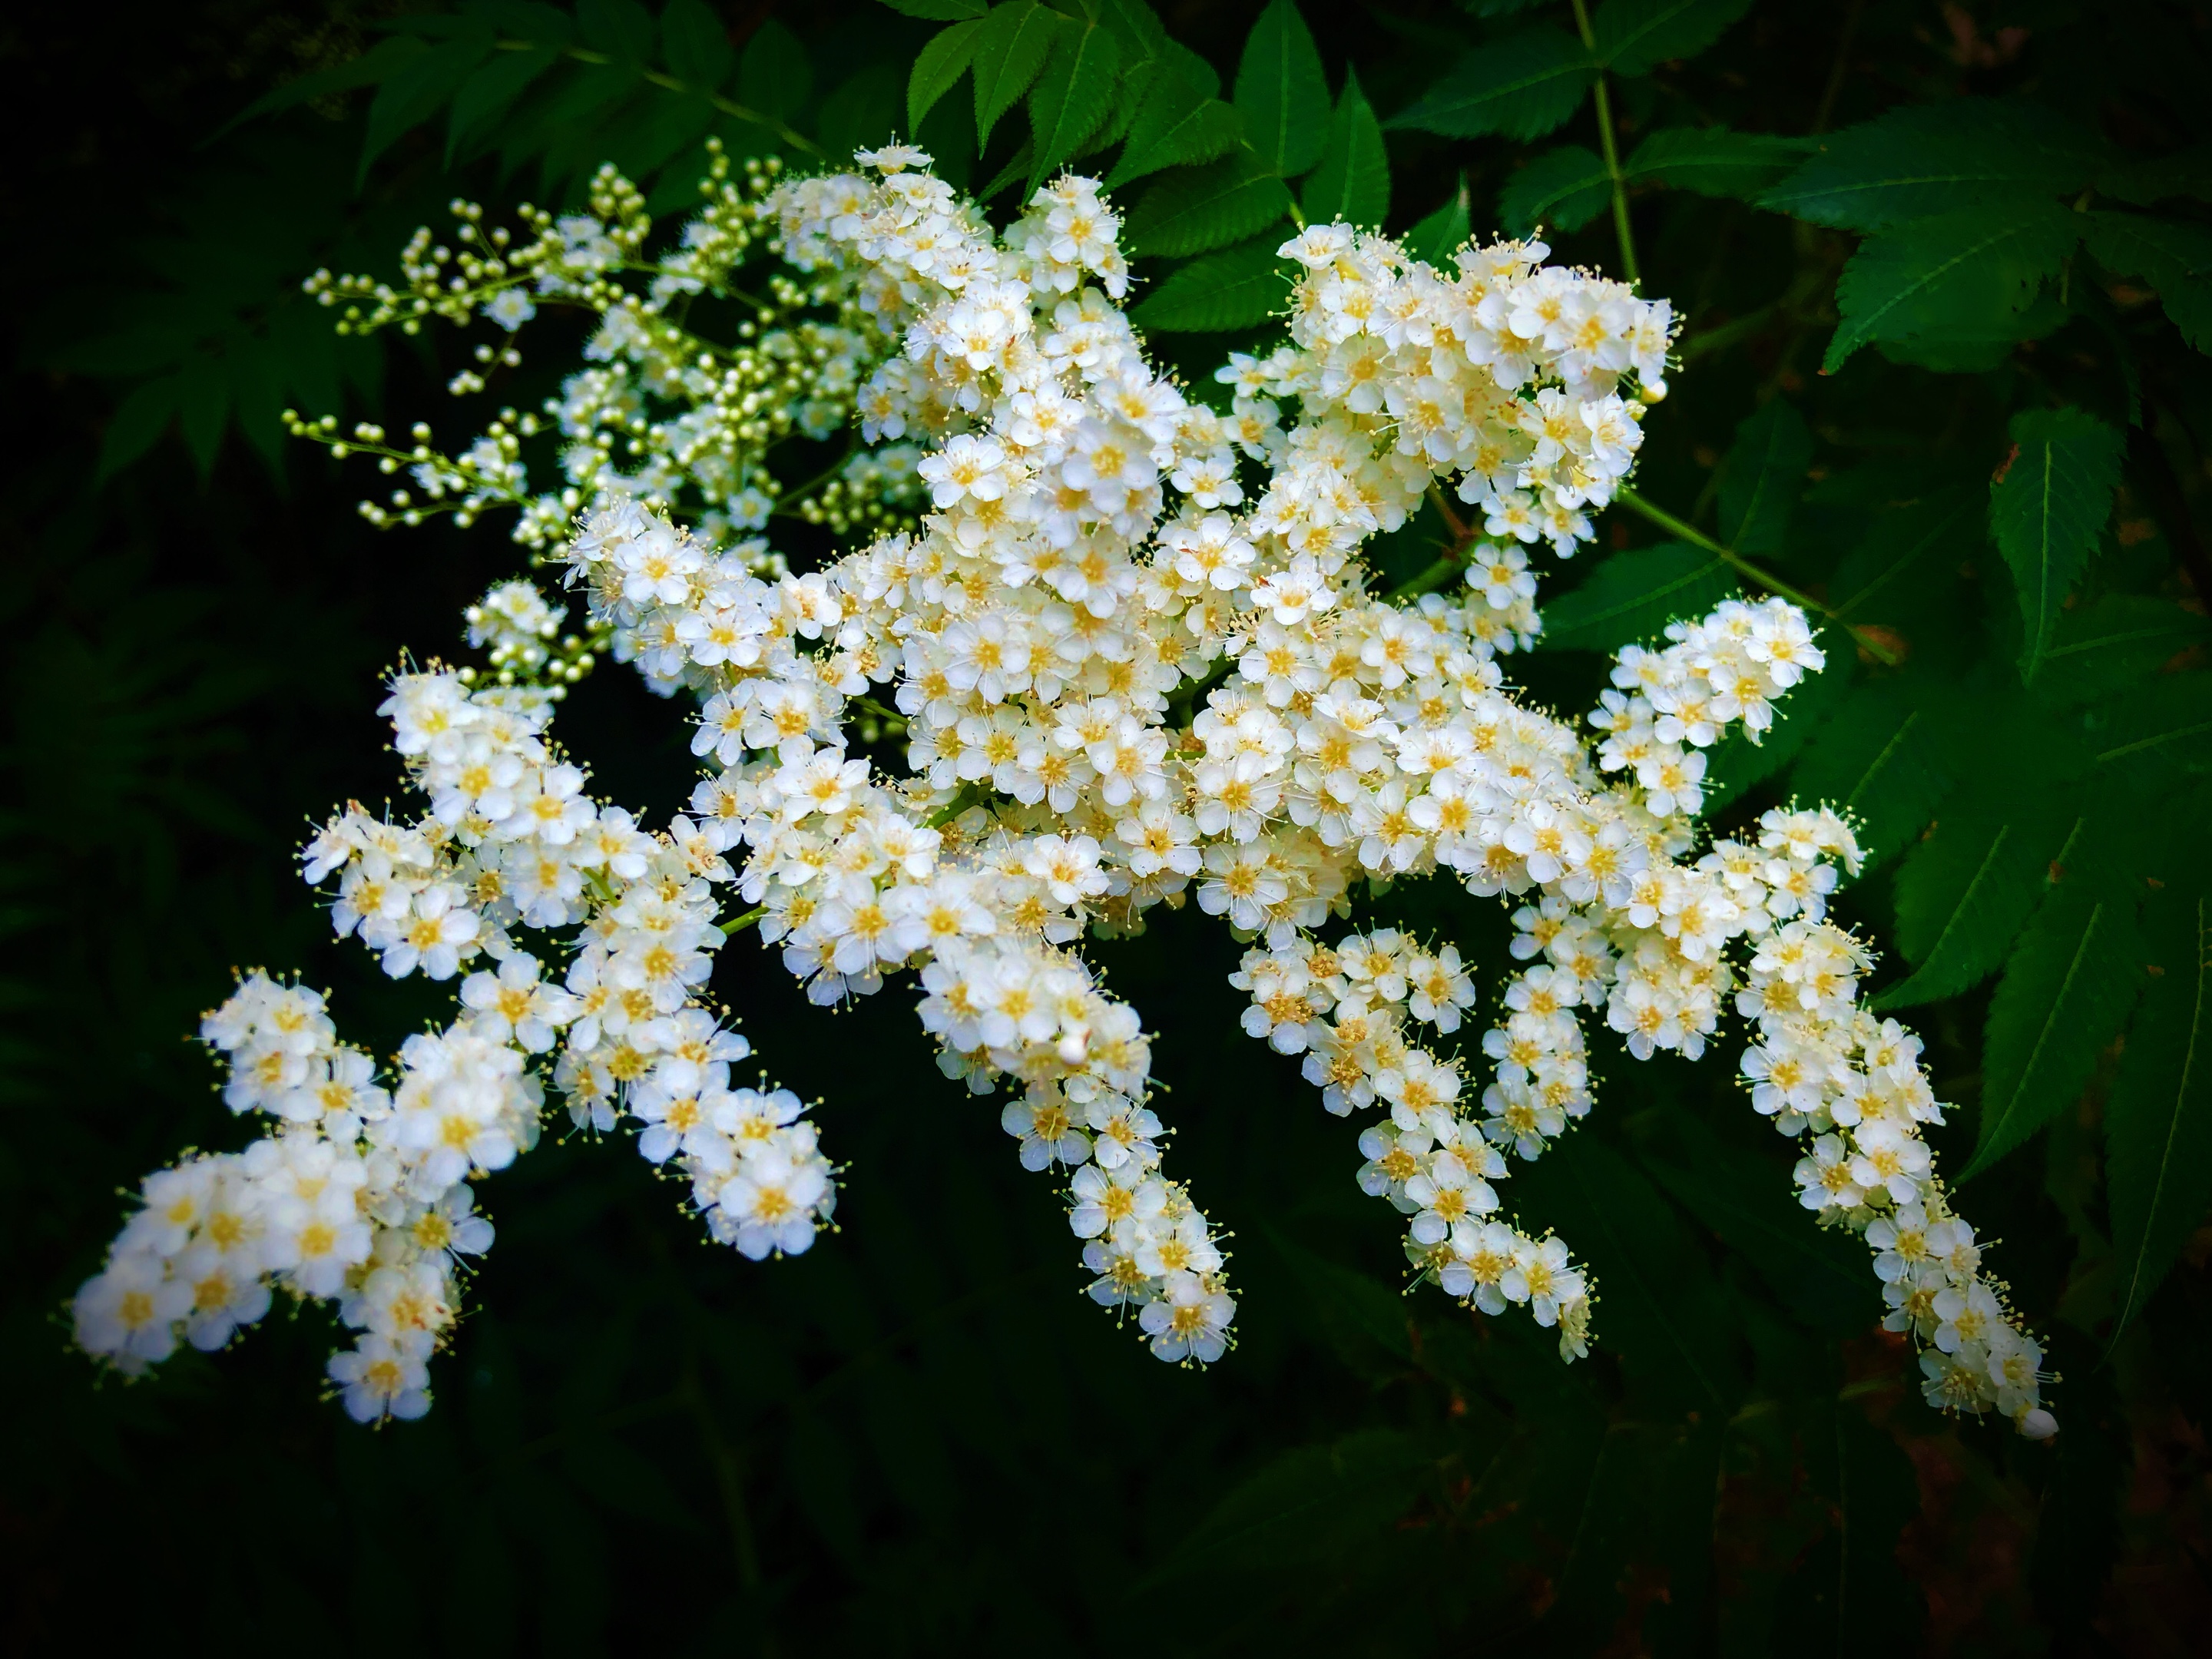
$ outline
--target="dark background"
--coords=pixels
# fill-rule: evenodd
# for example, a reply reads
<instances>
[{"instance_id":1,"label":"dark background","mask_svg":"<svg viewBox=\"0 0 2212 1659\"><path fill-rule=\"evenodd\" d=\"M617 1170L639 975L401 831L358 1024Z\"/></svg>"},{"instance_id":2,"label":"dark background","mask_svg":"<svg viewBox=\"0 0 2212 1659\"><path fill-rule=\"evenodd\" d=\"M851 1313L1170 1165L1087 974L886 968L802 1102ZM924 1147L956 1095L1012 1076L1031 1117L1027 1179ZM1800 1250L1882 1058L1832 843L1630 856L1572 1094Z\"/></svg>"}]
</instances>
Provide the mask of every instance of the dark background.
<instances>
[{"instance_id":1,"label":"dark background","mask_svg":"<svg viewBox=\"0 0 2212 1659\"><path fill-rule=\"evenodd\" d=\"M185 1146L241 1143L191 1032L239 966L301 970L362 1041L391 1048L437 1001L334 942L289 858L310 817L397 781L373 707L398 652L452 649L460 606L518 562L500 527L376 533L353 512L372 475L270 438L265 407L198 415L104 479L94 464L131 381L112 338L194 286L269 295L265 328L320 328L286 293L340 246L386 271L405 231L458 191L509 204L537 184L445 167L434 135L403 142L351 195L361 108L339 98L213 137L268 87L356 52L380 6L234 3L16 8L0 30L14 136L4 196L6 665L0 1246L11 1267L0 1336L8 1440L0 1452L0 1631L19 1652L74 1643L492 1652L705 1642L731 1651L1346 1651L2190 1653L2211 1612L2204 1441L2212 1236L2200 1231L2147 1314L2109 1355L2091 1286L2102 1218L2094 1097L1961 1198L2063 1372L2051 1445L1929 1413L1857 1247L1794 1228L1787 1149L1743 1108L1723 1039L1704 1064L1637 1066L1601 1035L1599 1111L1508 1196L1586 1251L1606 1291L1593 1359L1568 1370L1523 1318L1480 1321L1430 1292L1401 1302L1394 1218L1355 1188L1353 1132L1236 1024L1232 942L1192 914L1100 951L1115 988L1152 1020L1176 1172L1234 1237L1241 1346L1208 1375L1162 1367L1085 1298L1054 1191L1021 1171L993 1106L940 1079L902 990L837 1014L811 1009L769 957L732 947L714 979L775 1075L811 1098L845 1180L836 1232L800 1261L751 1264L714 1247L627 1145L548 1142L482 1192L499 1230L424 1422L362 1431L317 1396L331 1322L280 1310L231 1352L179 1355L145 1383L103 1380L69 1346L64 1304L118 1224L126 1188ZM1942 91L1999 91L2070 76L2164 147L2196 136L2206 28L2201 8L1769 5L1670 90L1752 130L1797 132ZM1815 430L1988 467L2002 449L2002 386L1865 364L1831 388L1810 378L1823 328L1816 303L1686 371L1651 426L1650 494L1686 502L1759 394L1821 399ZM1674 198L1639 211L1647 287L1710 319L1751 313L1804 272L1830 281L1849 244L1725 204ZM606 672L563 710L564 736L613 798L663 816L689 792L684 730L625 673ZM1349 60L1386 113L1424 84L1458 9L1307 9L1333 76ZM773 12L826 64L908 62L929 26L848 4L717 7L738 45ZM326 366L345 415L439 416L456 347L356 345ZM1478 228L1516 149L1393 134L1397 226L1425 214L1470 168ZM1450 933L1494 980L1504 917L1450 889L1404 887L1376 908ZM1919 1012L1944 1097L1972 1097L1982 1005L1972 995ZM1170 29L1231 71L1253 6L1167 3ZM2179 593L2201 471L2151 545L2146 584ZM1524 665L1537 695L1578 707L1601 681L1595 659L1566 653ZM1707 1202L1717 1172L1766 1196L1748 1222ZM1888 916L1880 875L1845 909L1877 927ZM1564 251L1607 259L1602 216ZM2195 359L2169 373L2180 403L2199 395Z\"/></svg>"}]
</instances>

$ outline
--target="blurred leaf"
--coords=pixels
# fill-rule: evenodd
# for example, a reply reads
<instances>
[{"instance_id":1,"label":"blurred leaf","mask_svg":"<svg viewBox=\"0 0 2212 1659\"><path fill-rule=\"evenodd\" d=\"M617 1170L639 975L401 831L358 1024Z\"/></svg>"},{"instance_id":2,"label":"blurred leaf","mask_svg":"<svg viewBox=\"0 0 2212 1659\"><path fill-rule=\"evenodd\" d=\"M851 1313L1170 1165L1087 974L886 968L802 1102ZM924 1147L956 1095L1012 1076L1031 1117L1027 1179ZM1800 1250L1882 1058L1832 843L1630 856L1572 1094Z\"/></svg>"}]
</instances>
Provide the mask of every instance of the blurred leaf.
<instances>
[{"instance_id":1,"label":"blurred leaf","mask_svg":"<svg viewBox=\"0 0 2212 1659\"><path fill-rule=\"evenodd\" d=\"M1345 84L1332 116L1321 161L1302 187L1302 207L1310 223L1348 222L1364 228L1380 228L1388 215L1390 196L1389 161L1380 126L1360 88L1356 71L1347 66Z\"/></svg>"},{"instance_id":2,"label":"blurred leaf","mask_svg":"<svg viewBox=\"0 0 2212 1659\"><path fill-rule=\"evenodd\" d=\"M1462 139L1497 133L1523 141L1542 137L1566 121L1580 106L1597 70L1578 40L1553 27L1539 26L1479 46L1413 105L1384 124L1389 127L1418 129Z\"/></svg>"},{"instance_id":3,"label":"blurred leaf","mask_svg":"<svg viewBox=\"0 0 2212 1659\"><path fill-rule=\"evenodd\" d=\"M1279 175L1260 170L1249 154L1239 154L1202 167L1178 170L1155 184L1129 212L1125 234L1131 252L1142 255L1183 255L1202 252L1249 239L1270 226L1286 221L1292 204L1289 190Z\"/></svg>"},{"instance_id":4,"label":"blurred leaf","mask_svg":"<svg viewBox=\"0 0 2212 1659\"><path fill-rule=\"evenodd\" d=\"M801 42L788 27L771 16L761 24L746 43L739 65L738 88L743 103L781 120L790 120L803 109L812 90L812 63Z\"/></svg>"},{"instance_id":5,"label":"blurred leaf","mask_svg":"<svg viewBox=\"0 0 2212 1659\"><path fill-rule=\"evenodd\" d=\"M1581 145L1565 145L1545 153L1511 174L1500 192L1498 216L1509 234L1524 238L1546 223L1571 233L1605 211L1611 195L1611 175L1601 158Z\"/></svg>"},{"instance_id":6,"label":"blurred leaf","mask_svg":"<svg viewBox=\"0 0 2212 1659\"><path fill-rule=\"evenodd\" d=\"M2011 204L2047 204L2053 196L2076 194L2087 185L2107 151L2095 134L2068 118L2023 100L1959 99L1942 103L1905 106L1874 120L1823 137L1819 153L1759 200L1762 206L1816 223L1872 231L1973 208L2000 217Z\"/></svg>"},{"instance_id":7,"label":"blurred leaf","mask_svg":"<svg viewBox=\"0 0 2212 1659\"><path fill-rule=\"evenodd\" d=\"M1735 578L1725 562L1698 548L1673 543L1605 556L1583 585L1545 604L1540 643L1544 648L1617 651L1622 645L1656 638L1670 620L1704 614L1719 599L1737 591Z\"/></svg>"},{"instance_id":8,"label":"blurred leaf","mask_svg":"<svg viewBox=\"0 0 2212 1659\"><path fill-rule=\"evenodd\" d=\"M880 0L890 9L908 15L929 21L957 21L981 19L988 9L988 0Z\"/></svg>"},{"instance_id":9,"label":"blurred leaf","mask_svg":"<svg viewBox=\"0 0 2212 1659\"><path fill-rule=\"evenodd\" d=\"M1990 530L2014 577L2024 620L2020 672L2024 681L2033 682L2055 633L2060 610L2085 567L2112 508L2124 443L2119 433L2078 408L2027 411L2014 417L2009 428L2015 448L1990 495Z\"/></svg>"},{"instance_id":10,"label":"blurred leaf","mask_svg":"<svg viewBox=\"0 0 2212 1659\"><path fill-rule=\"evenodd\" d=\"M2158 973L2151 978L2104 1110L2108 1155L2106 1176L2120 1288L2111 1339L2115 1342L2158 1288L2187 1238L2212 1207L2212 899L2198 888L2155 891L2145 906L2144 924Z\"/></svg>"},{"instance_id":11,"label":"blurred leaf","mask_svg":"<svg viewBox=\"0 0 2212 1659\"><path fill-rule=\"evenodd\" d=\"M1427 1481L1432 1461L1416 1438L1395 1430L1370 1428L1326 1445L1296 1449L1279 1455L1229 1492L1201 1521L1153 1579L1224 1571L1279 1571L1287 1566L1328 1562L1346 1548L1388 1528L1411 1505Z\"/></svg>"},{"instance_id":12,"label":"blurred leaf","mask_svg":"<svg viewBox=\"0 0 2212 1659\"><path fill-rule=\"evenodd\" d=\"M1812 435L1794 405L1778 395L1740 424L1722 482L1718 505L1722 539L1738 552L1764 556L1784 551L1790 524L1812 457Z\"/></svg>"},{"instance_id":13,"label":"blurred leaf","mask_svg":"<svg viewBox=\"0 0 2212 1659\"><path fill-rule=\"evenodd\" d=\"M1615 74L1629 76L1643 76L1662 62L1694 56L1709 46L1748 9L1749 0L1602 0L1591 17L1595 58Z\"/></svg>"},{"instance_id":14,"label":"blurred leaf","mask_svg":"<svg viewBox=\"0 0 2212 1659\"><path fill-rule=\"evenodd\" d=\"M2054 275L2082 233L2082 218L2053 204L2024 202L1965 208L1935 218L1920 219L1869 237L1852 257L1838 283L1839 324L1823 358L1822 373L1832 373L1869 342L1942 345L1954 339L1988 356L1990 342L2008 342L2005 328L2026 312L2044 280ZM2003 356L2000 349L1986 361L1962 356L1959 367L1989 367Z\"/></svg>"},{"instance_id":15,"label":"blurred leaf","mask_svg":"<svg viewBox=\"0 0 2212 1659\"><path fill-rule=\"evenodd\" d=\"M710 90L722 87L737 59L723 23L702 0L669 0L659 21L665 62L672 74L691 85Z\"/></svg>"},{"instance_id":16,"label":"blurred leaf","mask_svg":"<svg viewBox=\"0 0 2212 1659\"><path fill-rule=\"evenodd\" d=\"M1235 83L1234 103L1243 121L1246 137L1264 165L1285 178L1298 178L1321 161L1329 131L1331 107L1319 52L1294 0L1270 0L1245 41Z\"/></svg>"},{"instance_id":17,"label":"blurred leaf","mask_svg":"<svg viewBox=\"0 0 2212 1659\"><path fill-rule=\"evenodd\" d=\"M1215 331L1254 326L1282 314L1289 301L1294 269L1276 252L1281 239L1270 235L1253 243L1204 256L1173 270L1128 314L1141 327L1163 331Z\"/></svg>"},{"instance_id":18,"label":"blurred leaf","mask_svg":"<svg viewBox=\"0 0 2212 1659\"><path fill-rule=\"evenodd\" d=\"M1811 738L1792 777L1797 799L1805 805L1825 804L1856 817L1860 844L1870 862L1879 862L1914 839L1926 825L1953 779L1952 737L1942 715L1922 704L1912 684L1893 682L1868 683L1855 689L1827 723Z\"/></svg>"}]
</instances>

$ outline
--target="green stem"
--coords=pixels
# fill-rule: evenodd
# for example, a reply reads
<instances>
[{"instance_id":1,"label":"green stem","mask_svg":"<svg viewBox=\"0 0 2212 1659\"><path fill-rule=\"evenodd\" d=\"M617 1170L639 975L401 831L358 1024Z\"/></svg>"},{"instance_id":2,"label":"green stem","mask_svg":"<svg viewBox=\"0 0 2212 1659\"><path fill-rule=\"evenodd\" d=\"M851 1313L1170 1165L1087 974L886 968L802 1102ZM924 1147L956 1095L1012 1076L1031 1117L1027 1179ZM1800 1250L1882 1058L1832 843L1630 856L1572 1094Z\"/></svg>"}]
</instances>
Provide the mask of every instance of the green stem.
<instances>
[{"instance_id":1,"label":"green stem","mask_svg":"<svg viewBox=\"0 0 2212 1659\"><path fill-rule=\"evenodd\" d=\"M818 158L828 159L828 153L821 146L775 118L666 74L639 66L636 71L642 80L667 90L705 98L715 109L735 118L759 125L775 133L784 143ZM557 50L572 60L595 66L610 66L617 62L611 55L578 46L564 46ZM496 43L498 50L511 52L533 52L544 50L544 42L503 39Z\"/></svg>"},{"instance_id":2,"label":"green stem","mask_svg":"<svg viewBox=\"0 0 2212 1659\"><path fill-rule=\"evenodd\" d=\"M1440 558L1419 573L1383 596L1385 603L1397 604L1443 586L1464 568L1462 560L1447 556Z\"/></svg>"},{"instance_id":3,"label":"green stem","mask_svg":"<svg viewBox=\"0 0 2212 1659\"><path fill-rule=\"evenodd\" d=\"M990 793L981 782L970 781L963 784L953 799L930 817L927 823L930 829L941 829L973 806L984 804L990 799Z\"/></svg>"},{"instance_id":4,"label":"green stem","mask_svg":"<svg viewBox=\"0 0 2212 1659\"><path fill-rule=\"evenodd\" d=\"M766 906L761 906L742 914L727 922L720 924L720 930L726 938L732 937L757 923L766 915Z\"/></svg>"},{"instance_id":5,"label":"green stem","mask_svg":"<svg viewBox=\"0 0 2212 1659\"><path fill-rule=\"evenodd\" d=\"M1619 158L1607 77L1601 69L1594 82L1595 106L1602 156L1610 179L1613 212L1625 277L1632 285L1640 283L1640 272L1634 246L1626 194L1626 180ZM1584 46L1595 54L1596 44L1585 0L1571 0L1577 29Z\"/></svg>"},{"instance_id":6,"label":"green stem","mask_svg":"<svg viewBox=\"0 0 2212 1659\"><path fill-rule=\"evenodd\" d=\"M1843 621L1830 607L1645 498L1627 486L1618 489L1614 500L1677 538L1715 556L1767 591L1817 613L1845 629L1863 647L1883 663L1893 665L1899 660L1893 648L1867 630Z\"/></svg>"}]
</instances>

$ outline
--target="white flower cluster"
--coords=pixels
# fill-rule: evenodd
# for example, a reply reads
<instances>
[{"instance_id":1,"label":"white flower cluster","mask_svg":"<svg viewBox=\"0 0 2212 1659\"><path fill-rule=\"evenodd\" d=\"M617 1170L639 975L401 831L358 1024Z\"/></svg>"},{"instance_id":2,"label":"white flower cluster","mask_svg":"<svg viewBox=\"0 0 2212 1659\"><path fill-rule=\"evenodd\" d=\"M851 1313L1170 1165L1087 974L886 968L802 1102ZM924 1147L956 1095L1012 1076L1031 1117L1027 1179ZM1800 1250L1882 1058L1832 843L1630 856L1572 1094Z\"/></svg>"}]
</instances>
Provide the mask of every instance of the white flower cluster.
<instances>
[{"instance_id":1,"label":"white flower cluster","mask_svg":"<svg viewBox=\"0 0 2212 1659\"><path fill-rule=\"evenodd\" d=\"M653 423L599 369L572 380L575 487L525 525L537 543L589 501L566 558L596 633L661 692L694 697L704 781L666 838L584 803L523 696L402 685L402 737L434 801L423 826L330 834L342 905L396 972L496 957L510 1046L561 1052L555 1078L579 1124L642 1118L647 1157L680 1159L714 1230L748 1251L801 1248L829 1205L827 1175L792 1099L727 1088L742 1044L695 1006L714 942L712 884L731 883L817 1003L869 994L911 968L943 1070L979 1092L1012 1085L1000 1121L1030 1170L1060 1170L1094 1298L1135 1315L1159 1358L1206 1363L1224 1352L1234 1312L1221 1237L1163 1164L1142 1023L1072 947L1193 899L1251 945L1237 975L1249 1032L1302 1062L1331 1112L1367 1112L1359 1182L1404 1213L1417 1273L1486 1313L1523 1304L1573 1358L1587 1351L1594 1290L1564 1242L1508 1218L1495 1184L1591 1109L1583 1011L1602 1016L1634 1055L1700 1054L1731 1002L1759 1024L1757 1104L1811 1143L1798 1177L1809 1206L1869 1237L1899 1327L1929 1341L1929 1398L2045 1433L2038 1360L1936 1185L1917 1126L1937 1116L1910 1038L1858 1009L1859 946L1823 919L1838 866L1857 864L1850 828L1826 810L1768 812L1753 839L1698 846L1705 752L1736 722L1756 742L1781 695L1824 661L1794 605L1733 601L1620 658L1595 740L1506 695L1498 659L1540 631L1527 548L1571 555L1634 466L1645 408L1662 397L1671 312L1520 241L1461 249L1447 275L1378 235L1318 225L1281 250L1301 266L1285 347L1224 367L1230 412L1212 410L1151 366L1126 316L1118 221L1091 181L1066 176L1038 191L1002 238L906 146L861 154L862 171L720 197L685 240L703 264L617 301L605 277L643 237L605 179L613 229L547 221L538 289L606 302L592 352L725 434L695 457L856 420L872 451L842 465L910 476L928 497L918 520L805 574L731 531L756 525L726 489L693 534L669 521L667 479L618 471L594 430L657 453L684 419ZM712 289L756 239L795 267L775 303L831 308L855 343L804 343L832 375L732 382L655 307L696 280ZM1477 995L1456 949L1380 928L1322 942L1358 887L1445 869L1477 895L1514 901L1516 974L1480 1044L1490 1076L1476 1102L1451 1045ZM1445 484L1481 516L1462 539L1465 587L1402 603L1370 592L1359 548L1431 498L1451 523ZM514 923L585 926L585 944L556 992L511 943ZM903 772L859 747L902 739Z\"/></svg>"},{"instance_id":2,"label":"white flower cluster","mask_svg":"<svg viewBox=\"0 0 2212 1659\"><path fill-rule=\"evenodd\" d=\"M470 692L452 672L399 675L385 705L411 779L431 805L422 819L395 824L353 807L330 821L303 854L309 881L337 880L333 925L375 950L392 976L462 977L453 1024L405 1040L389 1093L368 1054L337 1042L321 995L254 974L203 1024L203 1038L230 1060L227 1103L278 1118L276 1131L240 1154L201 1155L147 1179L139 1210L76 1302L80 1345L134 1372L172 1352L179 1336L216 1348L267 1310L271 1282L301 1297L337 1299L342 1320L364 1333L329 1369L356 1419L417 1416L428 1406L427 1359L449 1333L460 1301L457 1258L490 1243L490 1224L474 1215L469 1182L506 1166L539 1139L544 1057L560 1046L556 1074L580 1126L611 1129L623 1109L641 1126L640 1151L656 1165L675 1159L713 1236L752 1256L804 1251L835 1207L831 1172L793 1095L730 1085L730 1068L750 1047L697 1000L721 933L714 886L732 878L717 836L680 817L657 836L586 793L586 777L544 739L545 706L495 689ZM507 583L471 610L472 633L483 616L535 635L553 612L527 584ZM579 944L561 984L515 936L520 928L575 931Z\"/></svg>"}]
</instances>

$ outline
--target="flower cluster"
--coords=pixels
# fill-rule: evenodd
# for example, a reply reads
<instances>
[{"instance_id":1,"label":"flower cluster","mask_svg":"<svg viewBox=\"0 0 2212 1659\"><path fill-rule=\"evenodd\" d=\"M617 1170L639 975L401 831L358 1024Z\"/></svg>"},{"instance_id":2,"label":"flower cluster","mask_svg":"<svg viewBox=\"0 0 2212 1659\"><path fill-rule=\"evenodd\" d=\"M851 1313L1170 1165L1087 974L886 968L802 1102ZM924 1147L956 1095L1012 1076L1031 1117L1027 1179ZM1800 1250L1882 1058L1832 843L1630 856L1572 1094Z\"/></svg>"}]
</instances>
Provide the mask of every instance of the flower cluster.
<instances>
[{"instance_id":1,"label":"flower cluster","mask_svg":"<svg viewBox=\"0 0 2212 1659\"><path fill-rule=\"evenodd\" d=\"M753 1256L805 1250L835 1206L831 1173L795 1096L730 1085L730 1068L750 1047L698 1001L714 947L723 943L714 885L731 879L716 832L678 817L659 836L587 794L587 777L545 739L546 697L465 685L456 672L400 674L383 708L428 814L397 823L351 806L326 824L302 855L308 880L335 883L334 927L375 950L387 975L459 981L456 1018L446 1028L407 1037L388 1091L368 1054L338 1042L320 994L254 973L203 1024L202 1037L230 1062L226 1103L277 1119L274 1132L239 1154L200 1155L150 1177L105 1267L77 1295L79 1343L131 1371L168 1355L179 1338L217 1348L267 1310L272 1284L302 1297L337 1299L342 1321L363 1333L329 1368L355 1417L416 1416L428 1406L427 1358L449 1334L460 1302L459 1257L489 1246L491 1225L474 1212L470 1182L505 1167L538 1140L547 1056L579 1125L611 1129L623 1112L642 1127L640 1151L656 1165L675 1159L713 1236ZM471 610L472 633L537 638L556 614L527 583L508 583ZM517 937L524 930L574 933L577 946L561 981Z\"/></svg>"},{"instance_id":2,"label":"flower cluster","mask_svg":"<svg viewBox=\"0 0 2212 1659\"><path fill-rule=\"evenodd\" d=\"M1091 180L1064 176L1036 191L1002 236L908 147L890 145L835 177L710 186L708 207L640 297L613 279L642 260L642 213L611 174L588 221L544 219L526 258L478 248L455 278L425 240L411 305L391 295L362 324L484 305L507 326L538 297L581 297L603 319L560 410L573 487L527 509L519 537L543 549L581 511L562 557L606 650L696 708L692 749L706 769L686 814L658 837L582 795L584 778L542 739L550 692L537 683L470 691L452 674L404 678L389 706L432 813L406 828L349 813L311 852L311 873L340 875L338 915L401 972L469 976L463 1033L514 1057L544 1055L579 1126L641 1121L641 1151L683 1170L713 1231L750 1254L802 1249L830 1208L829 1175L791 1097L729 1086L744 1042L699 1006L727 885L817 1003L872 994L908 969L942 1070L980 1094L1007 1085L999 1119L1031 1171L1057 1170L1093 1298L1134 1316L1160 1358L1206 1364L1226 1350L1234 1312L1223 1237L1164 1167L1143 1024L1074 947L1193 902L1244 941L1245 1029L1300 1062L1329 1112L1361 1115L1359 1184L1405 1214L1414 1275L1487 1314L1523 1305L1576 1358L1590 1341L1594 1285L1564 1241L1508 1217L1497 1186L1592 1109L1585 1018L1602 1018L1633 1055L1700 1055L1732 1006L1756 1024L1754 1104L1808 1143L1797 1177L1809 1208L1867 1237L1898 1328L1928 1343L1929 1397L2045 1433L2034 1348L1946 1204L1918 1127L1939 1116L1910 1036L1860 1009L1863 948L1825 919L1827 894L1859 857L1848 824L1827 810L1770 811L1747 839L1700 838L1705 753L1735 725L1754 743L1820 651L1794 605L1733 600L1620 656L1595 739L1508 694L1499 659L1540 631L1530 549L1571 556L1630 473L1667 365L1670 310L1516 240L1462 248L1441 270L1380 235L1317 225L1281 249L1299 267L1285 345L1224 366L1225 413L1154 368L1126 316L1118 220ZM798 516L886 532L811 571L742 533L767 525L757 447L854 421L867 447L839 467L914 489L917 511L895 524L812 506ZM1361 888L1437 872L1513 907L1515 974L1491 1024L1458 949L1384 928L1336 933ZM1359 550L1431 501L1455 526L1450 495L1470 507L1455 592L1375 593ZM786 262L742 349L795 367L781 379L733 368L674 320L687 295L733 293L736 260L757 242ZM559 624L503 588L471 618L483 641L522 665ZM514 460L517 422L448 483L425 449L377 452L464 497ZM520 926L581 928L559 987L514 941ZM459 1128L437 1167L452 1180L485 1167ZM706 501L685 531L667 511L678 484ZM762 331L803 306L837 320ZM687 411L648 420L641 392Z\"/></svg>"}]
</instances>

